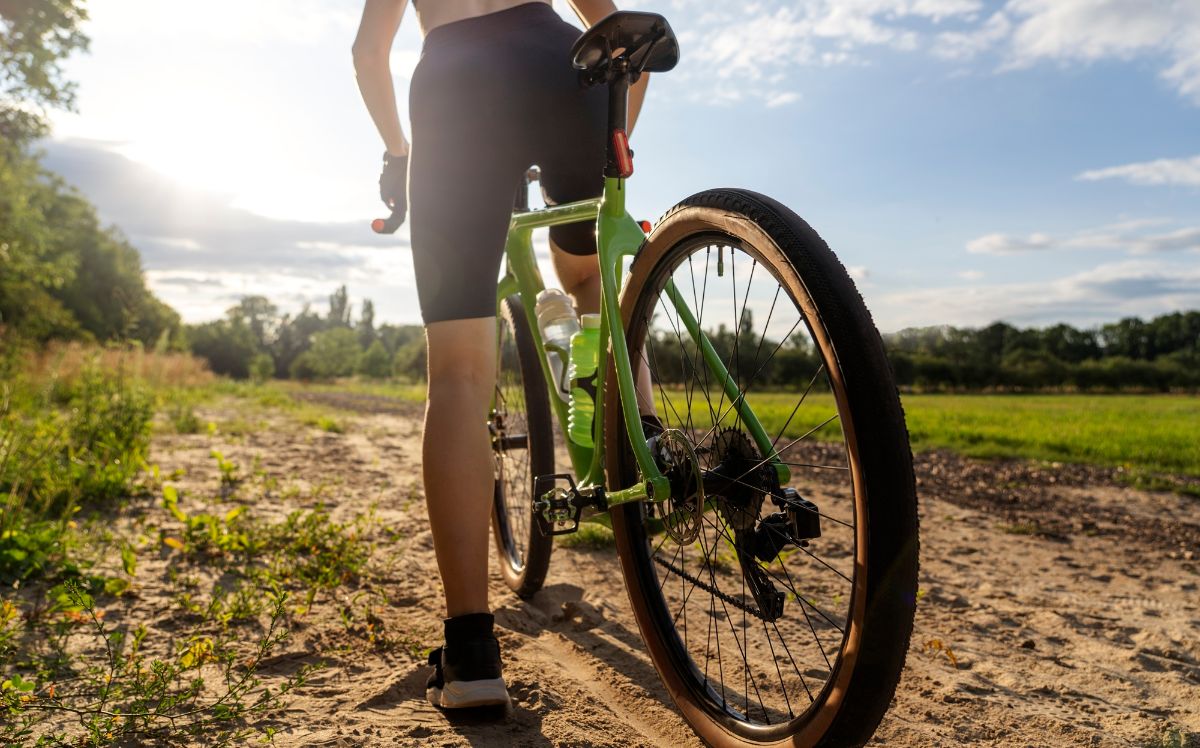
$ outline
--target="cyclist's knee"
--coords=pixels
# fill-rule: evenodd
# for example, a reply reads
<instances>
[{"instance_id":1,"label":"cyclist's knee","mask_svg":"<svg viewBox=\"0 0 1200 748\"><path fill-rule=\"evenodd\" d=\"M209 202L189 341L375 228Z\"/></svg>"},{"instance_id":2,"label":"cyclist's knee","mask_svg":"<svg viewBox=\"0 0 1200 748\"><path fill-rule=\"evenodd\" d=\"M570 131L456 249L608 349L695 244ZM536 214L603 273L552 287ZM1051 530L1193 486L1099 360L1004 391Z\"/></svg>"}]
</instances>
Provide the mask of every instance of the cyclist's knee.
<instances>
[{"instance_id":1,"label":"cyclist's knee","mask_svg":"<svg viewBox=\"0 0 1200 748\"><path fill-rule=\"evenodd\" d=\"M427 368L428 384L430 396L443 393L459 396L471 392L482 392L490 395L495 379L495 317L436 322L426 326L428 363Z\"/></svg>"}]
</instances>

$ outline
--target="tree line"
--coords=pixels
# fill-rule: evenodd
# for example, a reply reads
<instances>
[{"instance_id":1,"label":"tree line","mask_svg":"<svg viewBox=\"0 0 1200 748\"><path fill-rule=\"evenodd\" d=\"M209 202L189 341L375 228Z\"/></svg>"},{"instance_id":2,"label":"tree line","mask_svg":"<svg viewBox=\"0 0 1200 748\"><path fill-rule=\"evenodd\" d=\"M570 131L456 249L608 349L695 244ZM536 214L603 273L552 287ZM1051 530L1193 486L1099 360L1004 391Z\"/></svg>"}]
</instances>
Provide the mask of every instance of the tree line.
<instances>
[{"instance_id":1,"label":"tree line","mask_svg":"<svg viewBox=\"0 0 1200 748\"><path fill-rule=\"evenodd\" d=\"M1200 391L1200 310L1164 314L1146 321L1134 317L1083 330L1062 323L1044 328L1019 328L1000 321L981 328L932 327L907 329L885 337L885 344L899 385L930 390L966 390L997 389L1042 390L1069 389L1085 391L1131 389L1150 391Z\"/></svg>"},{"instance_id":2,"label":"tree line","mask_svg":"<svg viewBox=\"0 0 1200 748\"><path fill-rule=\"evenodd\" d=\"M70 109L74 101L74 86L63 79L61 63L72 51L88 47L80 28L87 15L76 1L54 0L34 3L0 0L0 331L11 339L37 343L56 338L88 339L100 342L136 340L146 345L168 346L181 327L178 314L151 294L145 285L139 253L115 227L102 227L93 206L55 174L45 169L33 144L48 132L46 111L50 108Z\"/></svg>"},{"instance_id":3,"label":"tree line","mask_svg":"<svg viewBox=\"0 0 1200 748\"><path fill-rule=\"evenodd\" d=\"M190 351L207 359L214 372L236 378L255 378L329 379L357 375L380 379L395 376L411 379L423 379L425 375L425 350L423 328L415 325L376 324L374 306L370 299L364 299L356 319L345 285L329 296L327 312L323 315L306 304L297 314L280 313L278 307L263 296L245 296L219 320L186 326L183 334Z\"/></svg>"},{"instance_id":4,"label":"tree line","mask_svg":"<svg viewBox=\"0 0 1200 748\"><path fill-rule=\"evenodd\" d=\"M1063 323L1043 328L1020 328L1000 321L981 328L943 326L906 329L883 337L898 384L909 389L960 391L987 390L1200 391L1200 310L1161 315L1146 322L1136 317L1082 330ZM425 377L424 339L420 325L376 325L372 301L364 300L356 317L344 285L331 295L323 315L306 306L297 314L280 314L278 308L263 296L245 297L218 321L186 326L183 332L191 351L206 358L215 372L234 377L325 379L355 375L421 380ZM755 378L756 386L772 388L806 385L820 365L818 355L803 331L784 341L764 340L761 344L749 310L736 331L723 325L707 332L715 350L735 374ZM686 382L694 375L686 362L700 360L688 341L684 347L691 355L679 356L677 339L668 330L651 335L648 354L660 380L671 385ZM755 344L744 344L751 335Z\"/></svg>"}]
</instances>

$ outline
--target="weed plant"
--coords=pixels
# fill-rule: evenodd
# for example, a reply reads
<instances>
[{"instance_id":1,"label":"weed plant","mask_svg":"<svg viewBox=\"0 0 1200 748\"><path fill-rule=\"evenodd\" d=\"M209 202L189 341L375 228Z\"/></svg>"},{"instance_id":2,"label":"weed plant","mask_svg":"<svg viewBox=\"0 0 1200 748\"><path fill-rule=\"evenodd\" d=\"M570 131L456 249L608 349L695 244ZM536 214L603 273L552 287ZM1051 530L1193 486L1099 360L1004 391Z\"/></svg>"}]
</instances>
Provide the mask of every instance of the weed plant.
<instances>
[{"instance_id":1,"label":"weed plant","mask_svg":"<svg viewBox=\"0 0 1200 748\"><path fill-rule=\"evenodd\" d=\"M145 471L151 420L157 404L178 433L201 431L192 405L221 388L181 358L172 371L148 353L95 351L90 359L74 346L56 360L46 354L23 360L0 351L0 618L0 745L47 745L244 744L254 733L271 738L273 713L317 665L307 664L291 675L268 678L260 672L264 660L285 644L290 616L306 611L320 592L357 579L371 551L362 538L369 518L340 525L321 507L271 521L248 516L244 507L214 510L209 505L228 498L247 477L236 463L214 452L221 481L214 502L186 502L153 465ZM125 617L139 570L139 552L166 553L165 576L175 583L176 612L152 629ZM138 504L151 485L162 490L162 504ZM117 529L124 517L133 520L133 534L124 538ZM201 590L202 579L211 581L211 593ZM253 477L266 474L255 464Z\"/></svg>"},{"instance_id":2,"label":"weed plant","mask_svg":"<svg viewBox=\"0 0 1200 748\"><path fill-rule=\"evenodd\" d=\"M236 630L223 626L212 635L193 635L182 638L170 652L154 657L143 650L149 633L145 626L130 627L110 625L93 595L71 582L62 587L49 608L29 614L46 634L46 645L22 661L26 674L10 673L0 684L0 709L5 714L6 744L48 746L174 744L199 740L209 745L241 745L254 733L272 734L273 728L255 729L251 725L279 710L288 692L303 684L314 668L310 664L270 685L257 675L264 660L286 640L286 594L274 589L267 602L270 607L269 620L255 643L246 646ZM0 604L0 648L18 610L9 600ZM215 689L206 686L207 681L221 684Z\"/></svg>"}]
</instances>

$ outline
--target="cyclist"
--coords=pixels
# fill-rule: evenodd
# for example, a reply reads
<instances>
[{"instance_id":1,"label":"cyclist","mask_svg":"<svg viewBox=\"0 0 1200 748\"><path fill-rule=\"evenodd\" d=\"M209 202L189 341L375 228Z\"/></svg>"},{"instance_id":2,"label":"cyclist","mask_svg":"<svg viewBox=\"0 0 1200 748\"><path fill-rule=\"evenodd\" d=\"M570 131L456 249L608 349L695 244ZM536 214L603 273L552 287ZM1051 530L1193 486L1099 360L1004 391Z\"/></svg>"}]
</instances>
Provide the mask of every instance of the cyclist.
<instances>
[{"instance_id":1,"label":"cyclist","mask_svg":"<svg viewBox=\"0 0 1200 748\"><path fill-rule=\"evenodd\" d=\"M425 42L410 84L411 151L398 118L388 57L408 0L367 0L353 50L359 90L386 147L380 185L382 199L396 217L411 211L411 239L419 302L427 335L428 393L423 436L423 480L434 545L446 600L445 645L432 652L427 696L436 707L456 708L509 703L488 600L488 529L493 490L493 459L486 422L495 385L495 289L515 191L529 165L539 164L547 203L562 203L601 195L605 157L606 90L581 88L568 54L580 30L562 20L546 0L413 0ZM599 311L599 280L593 224L584 223L550 228L552 260L563 288L574 297L578 312ZM588 27L616 9L612 0L567 0L578 17ZM647 75L630 91L629 122L632 129L644 97Z\"/></svg>"}]
</instances>

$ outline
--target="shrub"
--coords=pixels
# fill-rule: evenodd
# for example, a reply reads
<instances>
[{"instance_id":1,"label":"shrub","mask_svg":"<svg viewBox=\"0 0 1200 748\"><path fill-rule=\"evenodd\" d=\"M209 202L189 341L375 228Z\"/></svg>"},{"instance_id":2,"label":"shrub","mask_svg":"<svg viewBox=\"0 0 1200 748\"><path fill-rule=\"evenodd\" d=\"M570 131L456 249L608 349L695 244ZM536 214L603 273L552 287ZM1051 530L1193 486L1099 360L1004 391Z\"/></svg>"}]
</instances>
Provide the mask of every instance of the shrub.
<instances>
[{"instance_id":1,"label":"shrub","mask_svg":"<svg viewBox=\"0 0 1200 748\"><path fill-rule=\"evenodd\" d=\"M392 361L381 341L375 340L359 360L358 373L365 376L376 379L386 379L391 373Z\"/></svg>"},{"instance_id":2,"label":"shrub","mask_svg":"<svg viewBox=\"0 0 1200 748\"><path fill-rule=\"evenodd\" d=\"M249 371L251 379L258 383L264 382L272 377L275 371L275 362L269 354L261 353L254 356L251 360L249 366Z\"/></svg>"}]
</instances>

